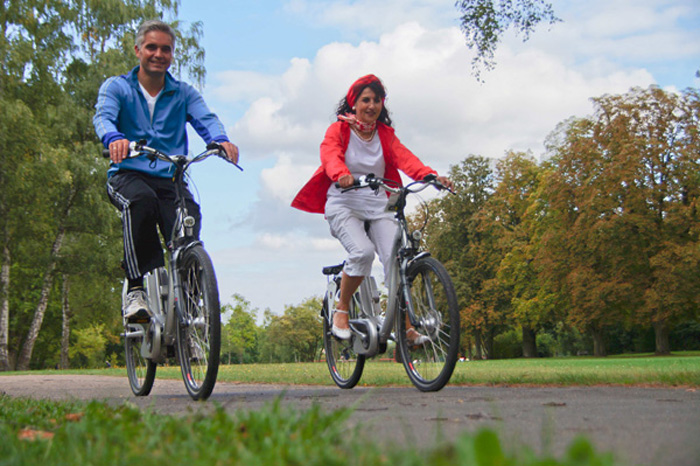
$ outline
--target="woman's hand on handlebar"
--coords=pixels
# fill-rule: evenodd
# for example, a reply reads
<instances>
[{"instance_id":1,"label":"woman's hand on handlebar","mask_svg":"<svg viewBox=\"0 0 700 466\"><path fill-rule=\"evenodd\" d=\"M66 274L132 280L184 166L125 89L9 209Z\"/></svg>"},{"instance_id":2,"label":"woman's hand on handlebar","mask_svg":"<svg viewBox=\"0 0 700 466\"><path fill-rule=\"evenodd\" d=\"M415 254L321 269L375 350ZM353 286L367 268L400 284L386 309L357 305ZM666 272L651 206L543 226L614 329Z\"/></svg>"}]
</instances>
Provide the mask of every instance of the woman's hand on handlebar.
<instances>
[{"instance_id":1,"label":"woman's hand on handlebar","mask_svg":"<svg viewBox=\"0 0 700 466\"><path fill-rule=\"evenodd\" d=\"M444 176L437 176L436 180L446 188L451 191L453 187L453 185L450 179Z\"/></svg>"},{"instance_id":2,"label":"woman's hand on handlebar","mask_svg":"<svg viewBox=\"0 0 700 466\"><path fill-rule=\"evenodd\" d=\"M351 187L354 185L355 181L354 177L351 175L344 175L339 178L337 182L339 186L343 189Z\"/></svg>"},{"instance_id":3,"label":"woman's hand on handlebar","mask_svg":"<svg viewBox=\"0 0 700 466\"><path fill-rule=\"evenodd\" d=\"M130 142L126 139L120 139L112 142L109 145L110 160L114 163L117 164L123 161L129 154L130 150L129 146Z\"/></svg>"}]
</instances>

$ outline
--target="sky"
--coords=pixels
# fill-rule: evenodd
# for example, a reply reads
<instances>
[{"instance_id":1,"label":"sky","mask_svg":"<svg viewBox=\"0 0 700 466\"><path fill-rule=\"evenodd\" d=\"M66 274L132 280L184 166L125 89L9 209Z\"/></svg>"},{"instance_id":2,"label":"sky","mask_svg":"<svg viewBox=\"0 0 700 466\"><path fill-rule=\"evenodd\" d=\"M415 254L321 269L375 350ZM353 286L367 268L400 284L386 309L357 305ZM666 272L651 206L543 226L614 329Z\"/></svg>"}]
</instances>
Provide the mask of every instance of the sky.
<instances>
[{"instance_id":1,"label":"sky","mask_svg":"<svg viewBox=\"0 0 700 466\"><path fill-rule=\"evenodd\" d=\"M442 174L471 154L497 159L510 150L527 151L540 160L545 156L543 142L559 123L571 117L584 117L592 113L591 98L656 85L671 91L700 86L700 3L696 0L620 0L552 1L554 12L562 21L554 25L540 25L526 43L516 33L508 33L498 47L495 70L482 72L480 83L472 73L473 52L467 48L458 24L459 13L452 0L252 0L181 0L178 18L186 23L202 21L207 74L203 97L225 125L230 139L239 146L244 173L219 160L210 159L193 170L193 189L204 214L202 237L215 265L222 304L233 303L232 295L241 294L261 316L266 308L276 314L324 291L326 282L320 268L342 262L346 253L332 236L322 215L302 212L290 207L291 200L319 165L319 146L328 125L335 120L334 109L355 79L371 72L380 77L387 88L387 104L399 139L428 165ZM197 153L204 145L192 132L190 150ZM375 261L374 271L381 281L380 265Z\"/></svg>"}]
</instances>

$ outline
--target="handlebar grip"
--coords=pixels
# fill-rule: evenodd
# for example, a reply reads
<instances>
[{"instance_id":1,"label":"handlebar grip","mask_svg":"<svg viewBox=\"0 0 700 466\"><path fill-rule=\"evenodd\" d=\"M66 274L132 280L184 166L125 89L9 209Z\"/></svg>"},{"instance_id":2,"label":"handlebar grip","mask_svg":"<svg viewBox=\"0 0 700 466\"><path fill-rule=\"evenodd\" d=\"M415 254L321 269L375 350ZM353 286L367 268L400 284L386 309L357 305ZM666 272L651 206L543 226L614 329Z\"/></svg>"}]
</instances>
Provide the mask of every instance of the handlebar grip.
<instances>
[{"instance_id":1,"label":"handlebar grip","mask_svg":"<svg viewBox=\"0 0 700 466\"><path fill-rule=\"evenodd\" d=\"M110 158L110 153L109 149L104 149L103 148L102 153L103 158Z\"/></svg>"},{"instance_id":2,"label":"handlebar grip","mask_svg":"<svg viewBox=\"0 0 700 466\"><path fill-rule=\"evenodd\" d=\"M335 182L335 187L339 189L344 189L348 190L353 188L356 187L360 187L362 183L362 180L359 178L353 178L353 183L350 187L346 188L342 188L339 183L340 182Z\"/></svg>"}]
</instances>

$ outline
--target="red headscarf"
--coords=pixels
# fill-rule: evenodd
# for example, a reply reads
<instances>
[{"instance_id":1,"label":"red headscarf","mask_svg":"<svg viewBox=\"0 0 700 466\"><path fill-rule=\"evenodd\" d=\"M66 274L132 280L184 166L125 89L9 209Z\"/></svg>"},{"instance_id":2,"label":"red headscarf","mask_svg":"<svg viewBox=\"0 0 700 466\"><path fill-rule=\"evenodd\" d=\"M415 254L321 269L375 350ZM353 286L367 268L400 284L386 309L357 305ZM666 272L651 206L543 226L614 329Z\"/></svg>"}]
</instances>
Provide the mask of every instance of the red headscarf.
<instances>
[{"instance_id":1,"label":"red headscarf","mask_svg":"<svg viewBox=\"0 0 700 466\"><path fill-rule=\"evenodd\" d=\"M353 107L362 90L367 86L375 82L379 83L383 88L383 86L379 78L372 74L369 74L358 79L353 83L348 91L346 98L347 102L350 107ZM382 98L382 102L385 100Z\"/></svg>"}]
</instances>

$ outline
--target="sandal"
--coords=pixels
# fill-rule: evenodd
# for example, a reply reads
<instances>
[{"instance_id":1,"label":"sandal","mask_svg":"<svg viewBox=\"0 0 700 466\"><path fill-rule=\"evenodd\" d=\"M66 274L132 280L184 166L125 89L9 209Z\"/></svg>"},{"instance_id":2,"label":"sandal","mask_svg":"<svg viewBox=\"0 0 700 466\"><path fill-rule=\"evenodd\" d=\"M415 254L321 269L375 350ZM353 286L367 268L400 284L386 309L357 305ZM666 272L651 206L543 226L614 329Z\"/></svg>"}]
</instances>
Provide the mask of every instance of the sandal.
<instances>
[{"instance_id":1,"label":"sandal","mask_svg":"<svg viewBox=\"0 0 700 466\"><path fill-rule=\"evenodd\" d=\"M349 327L345 328L341 328L336 326L334 322L331 329L331 333L337 338L341 340L349 340L351 337L351 331ZM335 309L334 313L348 314L348 311L341 310Z\"/></svg>"},{"instance_id":2,"label":"sandal","mask_svg":"<svg viewBox=\"0 0 700 466\"><path fill-rule=\"evenodd\" d=\"M431 341L429 337L421 334L413 328L406 329L406 337L407 341L410 346L421 346ZM412 331L412 335L410 337L409 335Z\"/></svg>"}]
</instances>

